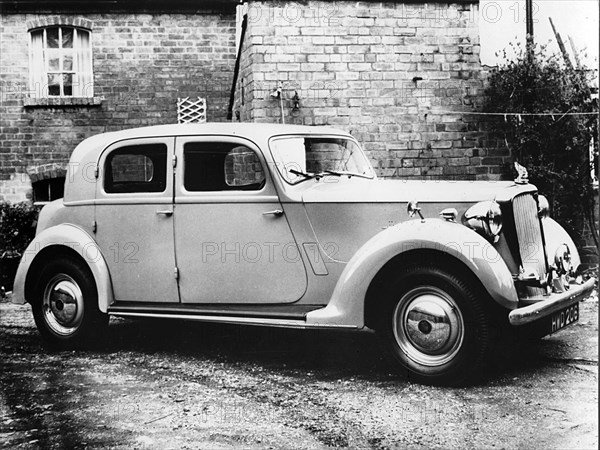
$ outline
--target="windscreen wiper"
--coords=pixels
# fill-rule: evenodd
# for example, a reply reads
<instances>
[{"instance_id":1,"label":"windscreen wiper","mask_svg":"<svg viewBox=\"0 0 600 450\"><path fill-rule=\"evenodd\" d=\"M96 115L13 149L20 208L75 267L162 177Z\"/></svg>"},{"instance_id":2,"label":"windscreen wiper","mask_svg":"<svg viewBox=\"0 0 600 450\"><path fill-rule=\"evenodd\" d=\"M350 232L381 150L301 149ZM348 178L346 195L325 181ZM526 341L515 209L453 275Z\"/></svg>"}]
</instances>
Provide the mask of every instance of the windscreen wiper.
<instances>
[{"instance_id":1,"label":"windscreen wiper","mask_svg":"<svg viewBox=\"0 0 600 450\"><path fill-rule=\"evenodd\" d=\"M316 178L318 179L322 176L319 174L309 173L300 171L293 169L289 169L288 172L295 175L299 176L303 176L306 179Z\"/></svg>"},{"instance_id":2,"label":"windscreen wiper","mask_svg":"<svg viewBox=\"0 0 600 450\"><path fill-rule=\"evenodd\" d=\"M340 177L341 176L346 174L336 171L328 170L324 170L322 173L326 174Z\"/></svg>"},{"instance_id":3,"label":"windscreen wiper","mask_svg":"<svg viewBox=\"0 0 600 450\"><path fill-rule=\"evenodd\" d=\"M323 177L325 175L331 175L340 177L341 176L347 174L343 173L330 170L324 170L318 173L310 173L298 171L294 169L291 169L287 171L295 175L302 176L306 179L314 178L319 179ZM348 174L347 175L351 175L352 174Z\"/></svg>"},{"instance_id":4,"label":"windscreen wiper","mask_svg":"<svg viewBox=\"0 0 600 450\"><path fill-rule=\"evenodd\" d=\"M372 178L366 175L354 172L346 171L338 171L326 170L321 173L323 173L336 176L348 176L349 178L355 176L365 178Z\"/></svg>"}]
</instances>

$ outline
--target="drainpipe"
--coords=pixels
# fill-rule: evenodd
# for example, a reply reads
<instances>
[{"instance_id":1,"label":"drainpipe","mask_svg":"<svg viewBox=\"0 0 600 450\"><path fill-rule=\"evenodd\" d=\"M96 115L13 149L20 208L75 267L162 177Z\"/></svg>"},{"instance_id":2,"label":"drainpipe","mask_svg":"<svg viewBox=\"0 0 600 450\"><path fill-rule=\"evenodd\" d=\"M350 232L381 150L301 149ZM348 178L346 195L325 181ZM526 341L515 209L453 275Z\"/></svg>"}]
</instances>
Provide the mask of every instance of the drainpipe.
<instances>
[{"instance_id":1,"label":"drainpipe","mask_svg":"<svg viewBox=\"0 0 600 450\"><path fill-rule=\"evenodd\" d=\"M234 68L233 82L231 91L229 104L227 116L227 120L232 120L233 114L234 100L235 96L236 86L239 74L240 66L241 55L244 41L245 34L247 27L247 13L243 17L241 28L240 38L238 51Z\"/></svg>"}]
</instances>

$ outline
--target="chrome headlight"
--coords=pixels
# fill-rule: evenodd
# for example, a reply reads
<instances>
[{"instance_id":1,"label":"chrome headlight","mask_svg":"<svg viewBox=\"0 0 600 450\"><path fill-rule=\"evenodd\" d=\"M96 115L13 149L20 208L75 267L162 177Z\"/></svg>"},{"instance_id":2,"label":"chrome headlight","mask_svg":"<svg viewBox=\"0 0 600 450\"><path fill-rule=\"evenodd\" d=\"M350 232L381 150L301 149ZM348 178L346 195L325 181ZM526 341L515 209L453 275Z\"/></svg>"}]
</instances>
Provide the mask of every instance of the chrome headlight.
<instances>
[{"instance_id":1,"label":"chrome headlight","mask_svg":"<svg viewBox=\"0 0 600 450\"><path fill-rule=\"evenodd\" d=\"M465 212L463 221L465 225L469 227L487 239L495 243L502 229L502 221L500 205L495 201L492 200L478 203L474 205Z\"/></svg>"},{"instance_id":2,"label":"chrome headlight","mask_svg":"<svg viewBox=\"0 0 600 450\"><path fill-rule=\"evenodd\" d=\"M549 217L549 211L550 207L549 202L545 196L539 194L538 199L538 217L543 219Z\"/></svg>"}]
</instances>

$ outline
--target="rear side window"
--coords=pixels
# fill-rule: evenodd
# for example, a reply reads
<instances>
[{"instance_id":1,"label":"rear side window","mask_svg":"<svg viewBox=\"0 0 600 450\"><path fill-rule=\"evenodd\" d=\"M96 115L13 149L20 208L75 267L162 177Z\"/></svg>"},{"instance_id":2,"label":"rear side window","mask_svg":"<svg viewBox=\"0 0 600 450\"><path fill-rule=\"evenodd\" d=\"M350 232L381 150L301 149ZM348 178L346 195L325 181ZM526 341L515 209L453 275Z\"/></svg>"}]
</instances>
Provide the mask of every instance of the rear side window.
<instances>
[{"instance_id":1,"label":"rear side window","mask_svg":"<svg viewBox=\"0 0 600 450\"><path fill-rule=\"evenodd\" d=\"M167 148L166 144L152 144L123 147L111 152L106 159L104 170L105 175L104 188L107 193L122 193L165 192L166 186Z\"/></svg>"},{"instance_id":2,"label":"rear side window","mask_svg":"<svg viewBox=\"0 0 600 450\"><path fill-rule=\"evenodd\" d=\"M260 160L254 151L245 146L231 143L213 142L192 142L184 145L184 186L187 191L206 192L241 190L260 190L264 186L265 176Z\"/></svg>"}]
</instances>

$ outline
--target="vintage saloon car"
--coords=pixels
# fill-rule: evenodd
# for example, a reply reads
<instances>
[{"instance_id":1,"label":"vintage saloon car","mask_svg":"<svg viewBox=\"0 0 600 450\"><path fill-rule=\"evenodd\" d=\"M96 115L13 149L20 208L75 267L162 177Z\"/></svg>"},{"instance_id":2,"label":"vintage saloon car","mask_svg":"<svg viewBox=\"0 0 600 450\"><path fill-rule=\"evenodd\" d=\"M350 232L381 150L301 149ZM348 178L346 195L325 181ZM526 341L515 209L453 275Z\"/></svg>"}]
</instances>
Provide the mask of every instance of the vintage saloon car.
<instances>
[{"instance_id":1,"label":"vintage saloon car","mask_svg":"<svg viewBox=\"0 0 600 450\"><path fill-rule=\"evenodd\" d=\"M82 142L71 155L63 198L46 205L40 213L36 238L25 252L15 280L13 302L30 304L42 337L54 344L72 345L101 339L109 315L129 317L154 317L295 328L374 329L381 337L399 370L424 383L459 383L467 380L485 364L502 330L534 328L543 336L578 320L578 302L593 289L594 279L583 281L577 275L580 258L571 238L548 214L548 201L523 179L512 182L455 182L378 180L365 154L351 134L330 128L276 125L222 123L158 126L97 135Z\"/></svg>"}]
</instances>

